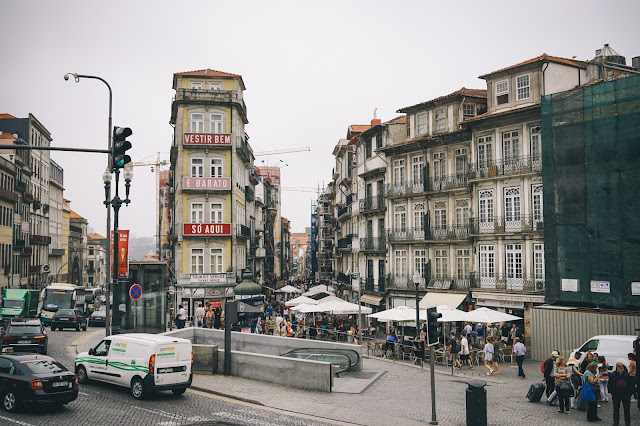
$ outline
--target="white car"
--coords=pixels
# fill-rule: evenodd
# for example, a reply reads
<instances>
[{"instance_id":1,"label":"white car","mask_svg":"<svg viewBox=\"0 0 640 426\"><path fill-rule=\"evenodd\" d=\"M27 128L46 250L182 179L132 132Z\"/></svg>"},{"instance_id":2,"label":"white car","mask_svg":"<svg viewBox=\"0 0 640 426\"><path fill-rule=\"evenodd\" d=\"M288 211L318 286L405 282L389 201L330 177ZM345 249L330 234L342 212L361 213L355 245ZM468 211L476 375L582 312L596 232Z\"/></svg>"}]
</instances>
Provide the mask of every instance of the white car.
<instances>
[{"instance_id":1,"label":"white car","mask_svg":"<svg viewBox=\"0 0 640 426\"><path fill-rule=\"evenodd\" d=\"M613 371L617 362L621 362L628 370L629 366L628 354L634 352L634 343L640 337L631 335L598 335L589 339L578 349L572 351L570 356L574 356L576 352L580 352L582 355L579 361L582 362L587 352L595 352L600 356L604 356L609 367L609 371Z\"/></svg>"},{"instance_id":2,"label":"white car","mask_svg":"<svg viewBox=\"0 0 640 426\"><path fill-rule=\"evenodd\" d=\"M157 391L170 390L177 395L182 395L191 384L193 360L192 343L186 339L150 334L135 333L109 336L100 342L96 347L77 355L75 361L75 371L80 383L86 383L91 380L97 380L131 388L132 396L137 399L141 399L150 393Z\"/></svg>"}]
</instances>

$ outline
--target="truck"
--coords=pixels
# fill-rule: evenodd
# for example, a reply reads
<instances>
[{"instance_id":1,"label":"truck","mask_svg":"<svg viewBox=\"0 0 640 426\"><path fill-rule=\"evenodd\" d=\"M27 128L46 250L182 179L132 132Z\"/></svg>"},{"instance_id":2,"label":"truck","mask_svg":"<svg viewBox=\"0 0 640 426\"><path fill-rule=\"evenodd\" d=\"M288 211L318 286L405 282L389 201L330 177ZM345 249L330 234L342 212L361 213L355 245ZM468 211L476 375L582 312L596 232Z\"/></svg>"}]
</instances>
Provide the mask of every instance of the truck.
<instances>
[{"instance_id":1,"label":"truck","mask_svg":"<svg viewBox=\"0 0 640 426\"><path fill-rule=\"evenodd\" d=\"M0 323L4 323L12 319L19 318L35 318L38 316L39 294L39 290L15 289L5 289L3 292L2 302L0 304Z\"/></svg>"}]
</instances>

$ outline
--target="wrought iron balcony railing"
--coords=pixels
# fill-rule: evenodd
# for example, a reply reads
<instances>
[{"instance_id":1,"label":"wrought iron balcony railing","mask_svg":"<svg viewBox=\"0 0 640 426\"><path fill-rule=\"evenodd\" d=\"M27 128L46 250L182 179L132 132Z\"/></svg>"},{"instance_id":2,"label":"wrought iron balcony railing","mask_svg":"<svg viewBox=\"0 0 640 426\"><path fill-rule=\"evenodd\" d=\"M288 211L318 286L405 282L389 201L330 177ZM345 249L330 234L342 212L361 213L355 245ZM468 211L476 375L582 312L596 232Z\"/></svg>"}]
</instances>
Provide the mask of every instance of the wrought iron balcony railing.
<instances>
[{"instance_id":1,"label":"wrought iron balcony railing","mask_svg":"<svg viewBox=\"0 0 640 426\"><path fill-rule=\"evenodd\" d=\"M470 234L494 234L511 233L534 232L543 232L544 224L542 215L510 215L505 217L497 216L493 216L481 218L470 218Z\"/></svg>"},{"instance_id":2,"label":"wrought iron balcony railing","mask_svg":"<svg viewBox=\"0 0 640 426\"><path fill-rule=\"evenodd\" d=\"M426 240L465 240L469 238L469 225L453 225L449 226L439 226L432 227L427 229Z\"/></svg>"},{"instance_id":3,"label":"wrought iron balcony railing","mask_svg":"<svg viewBox=\"0 0 640 426\"><path fill-rule=\"evenodd\" d=\"M492 290L509 291L545 292L545 281L544 277L539 277L523 275L522 273L513 273L511 274L496 274L484 276L482 275L475 275L471 282L475 284L472 288Z\"/></svg>"},{"instance_id":4,"label":"wrought iron balcony railing","mask_svg":"<svg viewBox=\"0 0 640 426\"><path fill-rule=\"evenodd\" d=\"M359 208L360 212L365 213L369 212L384 211L386 208L385 201L385 197L381 195L369 197L359 200Z\"/></svg>"},{"instance_id":5,"label":"wrought iron balcony railing","mask_svg":"<svg viewBox=\"0 0 640 426\"><path fill-rule=\"evenodd\" d=\"M385 278L383 276L377 280L373 278L362 278L360 283L361 291L365 291L377 293L384 294L386 290Z\"/></svg>"},{"instance_id":6,"label":"wrought iron balcony railing","mask_svg":"<svg viewBox=\"0 0 640 426\"><path fill-rule=\"evenodd\" d=\"M386 252L386 242L385 237L370 237L368 238L360 238L360 251L365 252Z\"/></svg>"},{"instance_id":7,"label":"wrought iron balcony railing","mask_svg":"<svg viewBox=\"0 0 640 426\"><path fill-rule=\"evenodd\" d=\"M388 275L389 281L389 287L411 288L415 288L415 284L412 276L405 275L401 275L396 274L396 275ZM419 287L425 289L425 278L420 278Z\"/></svg>"},{"instance_id":8,"label":"wrought iron balcony railing","mask_svg":"<svg viewBox=\"0 0 640 426\"><path fill-rule=\"evenodd\" d=\"M468 177L467 173L461 173L459 174L449 175L430 178L429 177L426 192L436 192L444 190L454 189L459 188L464 188L469 186Z\"/></svg>"},{"instance_id":9,"label":"wrought iron balcony railing","mask_svg":"<svg viewBox=\"0 0 640 426\"><path fill-rule=\"evenodd\" d=\"M422 228L408 228L404 229L387 229L387 238L389 242L400 242L409 241L424 240L425 236L425 230Z\"/></svg>"},{"instance_id":10,"label":"wrought iron balcony railing","mask_svg":"<svg viewBox=\"0 0 640 426\"><path fill-rule=\"evenodd\" d=\"M499 161L484 162L469 164L468 175L470 179L491 178L508 175L514 175L530 173L541 172L542 168L542 161L541 156L530 156L516 157Z\"/></svg>"},{"instance_id":11,"label":"wrought iron balcony railing","mask_svg":"<svg viewBox=\"0 0 640 426\"><path fill-rule=\"evenodd\" d=\"M246 185L248 186L245 186L245 198L248 200L246 201L251 201L255 200L255 194L254 189L250 186Z\"/></svg>"},{"instance_id":12,"label":"wrought iron balcony railing","mask_svg":"<svg viewBox=\"0 0 640 426\"><path fill-rule=\"evenodd\" d=\"M346 236L346 237L338 239L338 249L342 250L343 249L350 249L352 244L352 239L353 235L351 234L350 234Z\"/></svg>"},{"instance_id":13,"label":"wrought iron balcony railing","mask_svg":"<svg viewBox=\"0 0 640 426\"><path fill-rule=\"evenodd\" d=\"M237 235L238 237L247 238L251 238L251 230L249 227L240 224L237 229Z\"/></svg>"},{"instance_id":14,"label":"wrought iron balcony railing","mask_svg":"<svg viewBox=\"0 0 640 426\"><path fill-rule=\"evenodd\" d=\"M430 277L427 287L433 289L442 289L447 290L451 289L458 290L467 290L471 288L475 288L475 276L472 274L462 276L458 277L454 277L438 275Z\"/></svg>"},{"instance_id":15,"label":"wrought iron balcony railing","mask_svg":"<svg viewBox=\"0 0 640 426\"><path fill-rule=\"evenodd\" d=\"M346 205L343 207L338 208L338 219L343 219L349 212L349 207Z\"/></svg>"},{"instance_id":16,"label":"wrought iron balcony railing","mask_svg":"<svg viewBox=\"0 0 640 426\"><path fill-rule=\"evenodd\" d=\"M395 183L387 184L385 187L385 192L386 196L392 198L394 197L405 196L423 193L424 191L424 183L421 179L416 181L406 181Z\"/></svg>"}]
</instances>

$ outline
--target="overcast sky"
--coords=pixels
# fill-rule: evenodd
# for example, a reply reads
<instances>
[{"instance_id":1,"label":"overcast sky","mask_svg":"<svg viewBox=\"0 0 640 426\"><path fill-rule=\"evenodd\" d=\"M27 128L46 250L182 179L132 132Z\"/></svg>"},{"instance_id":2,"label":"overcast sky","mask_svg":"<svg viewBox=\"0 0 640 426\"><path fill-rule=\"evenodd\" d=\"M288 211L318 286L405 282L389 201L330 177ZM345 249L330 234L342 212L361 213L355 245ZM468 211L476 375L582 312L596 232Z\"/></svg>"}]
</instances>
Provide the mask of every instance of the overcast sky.
<instances>
[{"instance_id":1,"label":"overcast sky","mask_svg":"<svg viewBox=\"0 0 640 426\"><path fill-rule=\"evenodd\" d=\"M286 163L282 170L283 187L318 187L330 181L334 159L331 153L338 140L346 135L348 124L369 124L375 108L383 122L395 118L397 109L444 95L461 88L487 88L477 76L543 54L588 60L606 43L630 61L640 54L640 1L494 1L475 2L387 1L99 1L49 1L1 0L0 5L0 111L22 118L32 113L51 131L54 146L107 148L108 91L102 83L95 80L65 81L62 76L68 72L101 76L113 89L113 123L133 128L131 156L135 162L155 162L158 153L167 161L173 135L170 120L173 73L208 68L243 75L249 123L246 129L254 151L310 146L312 151L256 158L256 165ZM65 198L71 199L71 208L86 218L97 233L105 234L107 224L101 175L106 165L105 155L54 152L51 157L64 168ZM131 190L132 203L120 212L120 227L140 236L155 236L155 176L149 167L136 167ZM292 221L292 231L301 233L309 224L312 193L284 191L282 213Z\"/></svg>"}]
</instances>

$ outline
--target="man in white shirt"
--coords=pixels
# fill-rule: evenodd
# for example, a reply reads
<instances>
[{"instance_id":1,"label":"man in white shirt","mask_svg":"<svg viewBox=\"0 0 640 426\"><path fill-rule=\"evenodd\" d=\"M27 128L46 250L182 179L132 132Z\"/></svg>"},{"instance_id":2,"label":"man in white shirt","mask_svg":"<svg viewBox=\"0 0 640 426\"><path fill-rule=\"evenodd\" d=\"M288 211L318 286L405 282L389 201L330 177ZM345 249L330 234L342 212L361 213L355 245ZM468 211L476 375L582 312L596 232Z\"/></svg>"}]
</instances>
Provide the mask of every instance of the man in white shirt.
<instances>
[{"instance_id":1,"label":"man in white shirt","mask_svg":"<svg viewBox=\"0 0 640 426\"><path fill-rule=\"evenodd\" d=\"M469 345L468 340L465 333L461 333L461 342L460 359L462 364L465 364L465 360L471 370L473 367L471 360L469 356Z\"/></svg>"},{"instance_id":2,"label":"man in white shirt","mask_svg":"<svg viewBox=\"0 0 640 426\"><path fill-rule=\"evenodd\" d=\"M199 305L198 306L195 311L195 327L202 327L205 314L205 311L203 306Z\"/></svg>"},{"instance_id":3,"label":"man in white shirt","mask_svg":"<svg viewBox=\"0 0 640 426\"><path fill-rule=\"evenodd\" d=\"M187 317L185 308L181 305L179 310L178 313L178 328L180 328L180 329L185 327L186 319Z\"/></svg>"},{"instance_id":4,"label":"man in white shirt","mask_svg":"<svg viewBox=\"0 0 640 426\"><path fill-rule=\"evenodd\" d=\"M524 344L520 342L520 338L516 336L515 340L515 344L513 348L513 351L516 358L516 362L518 366L519 371L517 376L525 380L525 375L524 371L522 367L524 359L526 352L526 348Z\"/></svg>"}]
</instances>

